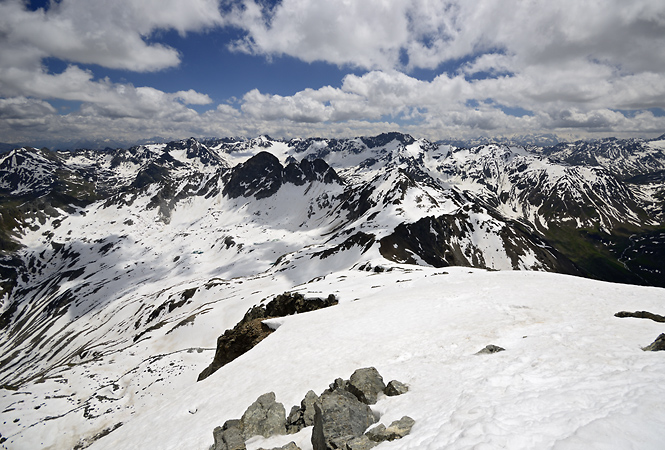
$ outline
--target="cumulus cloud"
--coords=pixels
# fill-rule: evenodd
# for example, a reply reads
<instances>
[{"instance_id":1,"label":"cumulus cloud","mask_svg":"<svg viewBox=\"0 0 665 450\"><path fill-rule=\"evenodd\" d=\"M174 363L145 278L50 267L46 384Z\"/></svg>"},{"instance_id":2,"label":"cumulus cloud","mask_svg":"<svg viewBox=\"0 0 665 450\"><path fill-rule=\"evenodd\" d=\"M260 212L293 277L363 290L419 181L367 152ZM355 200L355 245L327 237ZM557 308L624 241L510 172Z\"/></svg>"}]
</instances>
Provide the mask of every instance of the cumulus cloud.
<instances>
[{"instance_id":1,"label":"cumulus cloud","mask_svg":"<svg viewBox=\"0 0 665 450\"><path fill-rule=\"evenodd\" d=\"M663 133L665 118L654 115L649 109L665 109L665 4L660 0L581 2L577 0L474 0L282 0L276 3L257 0L64 0L51 3L48 9L28 10L22 0L0 0L0 129L4 136L23 140L33 130L35 135L117 133L129 136L249 135L267 133L277 136L316 135L357 135L398 129L429 137L552 132L582 136L597 133ZM183 84L176 93L95 76L94 65L134 72L150 72L179 66L182 56L178 50L159 42L161 30L175 30L181 35L232 26L241 36L226 45L232 50L268 59L288 56L307 62L320 61L355 70L333 85L314 89L306 85L290 96L254 89L236 94L240 100L199 113L190 105L211 105L211 96ZM80 110L62 116L46 101L56 99L81 102ZM44 65L44 58L54 58L67 63L65 69L53 74ZM430 70L427 80L417 77L421 70Z\"/></svg>"},{"instance_id":2,"label":"cumulus cloud","mask_svg":"<svg viewBox=\"0 0 665 450\"><path fill-rule=\"evenodd\" d=\"M106 67L136 71L153 71L177 65L181 58L176 49L157 43L151 43L146 39L158 29L173 29L182 34L222 24L223 20L219 12L216 0L116 0L112 2L101 0L70 0L51 2L49 10L28 11L21 0L6 0L0 3L0 28L3 49L0 54L4 65L10 64L16 67L34 67L42 57L53 57L74 63L95 64Z\"/></svg>"},{"instance_id":3,"label":"cumulus cloud","mask_svg":"<svg viewBox=\"0 0 665 450\"><path fill-rule=\"evenodd\" d=\"M129 83L115 83L107 78L95 79L93 71L82 69L74 63L96 64L102 66L142 72L178 65L180 58L178 50L149 41L150 34L161 29L174 29L182 34L218 25L222 22L216 0L121 0L110 2L99 0L67 0L50 3L48 10L29 11L23 1L7 0L0 3L0 97L0 119L5 128L4 136L11 137L17 129L26 130L33 126L40 131L49 130L49 124L61 124L67 120L58 117L54 108L44 100L57 99L82 102L79 118L91 116L110 119L125 117L149 121L156 117L182 122L194 118L196 113L184 105L204 105L213 102L208 95L191 89L168 93L149 87L136 87ZM41 62L46 57L59 59L71 63L60 73L50 73Z\"/></svg>"},{"instance_id":4,"label":"cumulus cloud","mask_svg":"<svg viewBox=\"0 0 665 450\"><path fill-rule=\"evenodd\" d=\"M233 45L235 49L255 54L288 55L307 61L320 60L340 65L346 64L367 69L434 68L446 61L480 55L501 53L515 56L510 65L517 68L535 64L551 65L575 59L595 58L599 63L619 67L627 72L662 71L665 67L665 8L660 0L581 2L574 0L537 0L526 2L519 0L482 0L471 2L460 0L330 0L323 2L316 0L285 0L271 7L254 0L243 0L241 8L234 9L228 20L247 32L247 36ZM500 69L507 70L506 61L500 61ZM496 68L489 64L486 69Z\"/></svg>"}]
</instances>

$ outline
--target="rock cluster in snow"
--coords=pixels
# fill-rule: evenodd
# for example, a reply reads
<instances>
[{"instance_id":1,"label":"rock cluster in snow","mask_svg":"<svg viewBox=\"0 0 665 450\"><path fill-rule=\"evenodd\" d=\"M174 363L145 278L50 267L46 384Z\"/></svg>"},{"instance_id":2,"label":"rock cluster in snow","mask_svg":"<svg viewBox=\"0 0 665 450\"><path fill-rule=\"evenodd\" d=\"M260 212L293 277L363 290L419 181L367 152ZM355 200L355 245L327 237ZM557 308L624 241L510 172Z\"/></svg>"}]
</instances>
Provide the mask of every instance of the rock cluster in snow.
<instances>
[{"instance_id":1,"label":"rock cluster in snow","mask_svg":"<svg viewBox=\"0 0 665 450\"><path fill-rule=\"evenodd\" d=\"M302 401L300 407L294 405L287 419L284 406L276 401L274 391L264 394L251 404L240 419L227 420L224 425L213 430L214 443L209 450L246 450L245 441L255 436L271 437L275 435L294 434L306 427L313 426L311 441L314 450L367 450L383 442L402 438L408 434L415 423L413 419L407 416L393 422L387 427L382 424L369 428L378 421L377 414L368 406L376 403L381 393L389 396L400 395L408 391L408 387L399 381L394 380L385 385L379 372L373 367L357 369L351 376L349 380L337 379L319 396L310 390ZM286 445L272 450L300 450L293 441Z\"/></svg>"}]
</instances>

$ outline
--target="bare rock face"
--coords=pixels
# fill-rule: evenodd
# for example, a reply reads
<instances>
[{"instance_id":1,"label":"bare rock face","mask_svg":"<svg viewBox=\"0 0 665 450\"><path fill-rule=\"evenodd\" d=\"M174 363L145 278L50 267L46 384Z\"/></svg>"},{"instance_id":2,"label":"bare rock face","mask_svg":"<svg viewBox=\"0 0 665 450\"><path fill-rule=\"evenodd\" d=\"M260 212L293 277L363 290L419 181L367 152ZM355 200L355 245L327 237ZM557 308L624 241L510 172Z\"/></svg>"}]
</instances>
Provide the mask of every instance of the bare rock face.
<instances>
[{"instance_id":1,"label":"bare rock face","mask_svg":"<svg viewBox=\"0 0 665 450\"><path fill-rule=\"evenodd\" d=\"M358 369L350 377L348 385L348 391L355 395L360 401L366 404L371 405L376 403L378 398L378 394L383 392L386 387L382 378L378 371L373 367Z\"/></svg>"},{"instance_id":2,"label":"bare rock face","mask_svg":"<svg viewBox=\"0 0 665 450\"><path fill-rule=\"evenodd\" d=\"M218 338L216 351L213 363L204 370L198 377L198 381L202 381L217 370L235 359L250 350L274 331L266 325L262 323L263 318L259 318L240 322L232 329L228 330Z\"/></svg>"},{"instance_id":3,"label":"bare rock face","mask_svg":"<svg viewBox=\"0 0 665 450\"><path fill-rule=\"evenodd\" d=\"M323 392L319 402L315 404L315 411L314 426L312 436L313 450L326 450L345 449L348 441L361 436L369 426L377 421L369 406L361 402L352 394L343 390L335 390L331 392Z\"/></svg>"},{"instance_id":4,"label":"bare rock face","mask_svg":"<svg viewBox=\"0 0 665 450\"><path fill-rule=\"evenodd\" d=\"M643 348L644 351L665 351L665 333L663 333L658 336L658 337L653 343L648 346Z\"/></svg>"},{"instance_id":5,"label":"bare rock face","mask_svg":"<svg viewBox=\"0 0 665 450\"><path fill-rule=\"evenodd\" d=\"M269 437L277 434L286 435L286 417L284 405L275 401L275 394L272 392L262 395L246 410L241 419L243 434L246 440L253 436L258 435L265 437Z\"/></svg>"},{"instance_id":6,"label":"bare rock face","mask_svg":"<svg viewBox=\"0 0 665 450\"><path fill-rule=\"evenodd\" d=\"M248 310L242 320L222 335L218 337L216 351L212 363L200 373L197 381L202 381L222 367L250 350L274 331L262 322L266 318L279 317L311 311L335 305L339 302L332 293L326 298L314 298L306 299L301 293L283 293L264 306L256 306Z\"/></svg>"}]
</instances>

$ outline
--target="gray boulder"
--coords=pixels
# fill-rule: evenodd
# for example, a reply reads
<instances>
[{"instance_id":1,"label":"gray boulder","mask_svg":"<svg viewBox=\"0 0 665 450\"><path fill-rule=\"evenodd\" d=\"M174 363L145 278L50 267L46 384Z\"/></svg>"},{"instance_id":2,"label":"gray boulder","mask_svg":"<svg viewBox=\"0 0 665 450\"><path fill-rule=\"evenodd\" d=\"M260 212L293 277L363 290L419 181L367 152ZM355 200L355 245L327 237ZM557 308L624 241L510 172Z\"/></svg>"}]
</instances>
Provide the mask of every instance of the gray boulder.
<instances>
[{"instance_id":1,"label":"gray boulder","mask_svg":"<svg viewBox=\"0 0 665 450\"><path fill-rule=\"evenodd\" d=\"M314 450L326 450L345 449L348 442L354 438L362 436L366 429L377 421L369 406L361 402L352 394L343 390L335 390L331 392L323 392L319 402L314 404L315 411L314 426L311 440Z\"/></svg>"},{"instance_id":2,"label":"gray boulder","mask_svg":"<svg viewBox=\"0 0 665 450\"><path fill-rule=\"evenodd\" d=\"M383 424L381 424L367 431L366 436L372 441L377 443L385 441L391 441L402 438L410 433L411 429L415 423L413 419L407 416L403 416L400 420L392 422L390 426L386 428Z\"/></svg>"},{"instance_id":3,"label":"gray boulder","mask_svg":"<svg viewBox=\"0 0 665 450\"><path fill-rule=\"evenodd\" d=\"M384 391L385 394L389 396L395 396L404 394L408 391L408 387L404 384L395 380L389 382Z\"/></svg>"},{"instance_id":4,"label":"gray boulder","mask_svg":"<svg viewBox=\"0 0 665 450\"><path fill-rule=\"evenodd\" d=\"M242 431L242 424L240 420L234 419L236 420L229 420L221 427L216 427L213 432L214 443L210 450L246 450L245 441Z\"/></svg>"},{"instance_id":5,"label":"gray boulder","mask_svg":"<svg viewBox=\"0 0 665 450\"><path fill-rule=\"evenodd\" d=\"M291 411L287 419L286 427L289 434L293 434L298 432L305 427L312 426L314 423L314 418L315 412L314 405L319 399L317 395L311 390L307 392L307 393L301 403L300 407L294 406Z\"/></svg>"},{"instance_id":6,"label":"gray boulder","mask_svg":"<svg viewBox=\"0 0 665 450\"><path fill-rule=\"evenodd\" d=\"M286 434L286 413L283 404L275 402L275 395L273 391L262 395L246 410L241 419L243 434L246 440L253 436L258 435L265 437L269 437L278 434Z\"/></svg>"},{"instance_id":7,"label":"gray boulder","mask_svg":"<svg viewBox=\"0 0 665 450\"><path fill-rule=\"evenodd\" d=\"M386 387L382 378L378 371L374 367L370 367L356 370L351 376L348 383L348 391L355 395L360 401L366 404L371 405L377 403L378 394L383 392Z\"/></svg>"},{"instance_id":8,"label":"gray boulder","mask_svg":"<svg viewBox=\"0 0 665 450\"><path fill-rule=\"evenodd\" d=\"M648 346L643 348L644 351L665 351L665 333L663 333L658 336L658 337L653 343Z\"/></svg>"}]
</instances>

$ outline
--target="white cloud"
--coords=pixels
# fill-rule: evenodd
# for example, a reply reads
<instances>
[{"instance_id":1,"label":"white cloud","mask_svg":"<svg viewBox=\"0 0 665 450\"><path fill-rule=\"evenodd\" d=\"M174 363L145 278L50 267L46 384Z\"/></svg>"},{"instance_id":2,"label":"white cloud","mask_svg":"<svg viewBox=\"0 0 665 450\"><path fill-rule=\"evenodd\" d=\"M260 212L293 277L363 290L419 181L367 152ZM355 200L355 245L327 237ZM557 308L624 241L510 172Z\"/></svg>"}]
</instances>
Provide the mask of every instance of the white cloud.
<instances>
[{"instance_id":1,"label":"white cloud","mask_svg":"<svg viewBox=\"0 0 665 450\"><path fill-rule=\"evenodd\" d=\"M34 118L56 113L56 110L49 103L39 100L22 97L15 97L17 98L0 99L0 119L11 119Z\"/></svg>"},{"instance_id":2,"label":"white cloud","mask_svg":"<svg viewBox=\"0 0 665 450\"><path fill-rule=\"evenodd\" d=\"M56 117L54 107L39 99L58 99L83 102L81 110L84 116L106 117L112 120L124 117L149 121L156 117L181 122L196 118L196 113L184 105L204 105L212 102L209 96L191 89L168 93L149 87L135 87L129 83L115 83L108 79L96 79L93 72L70 63L61 73L49 73L41 63L44 58L51 57L74 63L96 64L107 67L141 71L155 70L177 65L180 57L176 50L147 40L154 31L161 29L174 29L181 33L200 30L222 23L216 0L119 0L112 2L97 0L67 0L52 2L48 10L28 11L21 0L7 0L0 3L0 95L4 97L0 107L0 118L8 128L7 135L13 134L13 128L26 129L33 125L39 125L41 131L49 124L67 122ZM36 124L36 111L41 111L43 118Z\"/></svg>"},{"instance_id":3,"label":"white cloud","mask_svg":"<svg viewBox=\"0 0 665 450\"><path fill-rule=\"evenodd\" d=\"M406 68L434 68L446 61L499 51L517 57L512 60L515 70L529 65L550 65L575 59L595 58L598 62L633 72L665 70L665 7L660 0L581 2L574 0L535 0L527 2L520 0L480 0L472 2L457 0L330 0L323 2L316 0L284 0L272 8L262 7L255 0L243 0L243 8L235 9L228 20L247 32L247 38L236 43L235 49L262 55L289 55L307 61L324 61L340 65L349 65L370 69L403 69L404 57L408 57Z\"/></svg>"},{"instance_id":4,"label":"white cloud","mask_svg":"<svg viewBox=\"0 0 665 450\"><path fill-rule=\"evenodd\" d=\"M60 2L52 2L49 10L28 11L20 0L6 0L0 3L0 31L2 38L2 49L0 55L4 65L34 68L43 57L54 57L73 63L96 64L106 67L136 71L153 71L177 65L181 59L178 51L158 43L150 43L147 39L154 31L162 29L174 29L182 34L223 24L216 0L115 0L111 2L103 0L64 0ZM26 49L30 50L27 55L21 52Z\"/></svg>"},{"instance_id":5,"label":"white cloud","mask_svg":"<svg viewBox=\"0 0 665 450\"><path fill-rule=\"evenodd\" d=\"M659 0L581 2L577 0L474 0L283 0L273 5L257 0L226 1L210 0L68 0L53 2L48 10L28 11L21 0L0 0L0 104L0 133L16 140L35 135L119 133L128 136L250 135L266 133L277 136L370 134L396 128L429 137L551 132L584 134L658 133L665 129L665 119L644 110L665 107L665 3ZM202 114L187 106L212 104L210 96L184 85L173 93L97 77L77 64L95 65L138 72L154 71L179 65L180 51L159 43L160 30L175 30L182 35L230 25L241 30L245 37L228 45L236 51L272 58L288 55L306 62L321 61L359 70L344 77L338 85L312 89L304 86L293 95L279 95L254 89L238 94L237 108L223 104ZM52 98L82 102L81 110L61 116L46 101ZM56 58L70 64L61 73L49 73L42 65L44 58ZM427 80L417 78L420 69L443 70L447 71ZM508 112L529 112L519 117Z\"/></svg>"}]
</instances>

